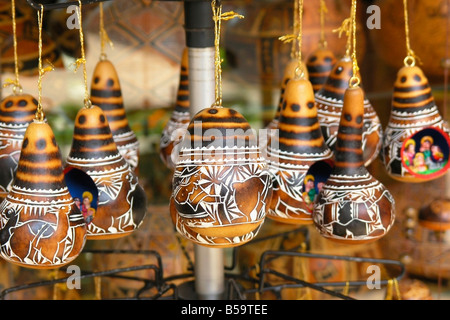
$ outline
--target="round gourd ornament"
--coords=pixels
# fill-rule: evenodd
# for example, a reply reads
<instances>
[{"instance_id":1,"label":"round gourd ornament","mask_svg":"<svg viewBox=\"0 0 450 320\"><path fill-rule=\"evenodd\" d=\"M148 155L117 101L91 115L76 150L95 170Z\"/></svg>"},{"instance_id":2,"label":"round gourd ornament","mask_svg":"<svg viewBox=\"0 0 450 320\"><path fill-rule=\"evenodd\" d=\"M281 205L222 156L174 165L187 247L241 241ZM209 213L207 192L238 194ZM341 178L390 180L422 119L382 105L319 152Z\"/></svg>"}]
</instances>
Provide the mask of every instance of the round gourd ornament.
<instances>
[{"instance_id":1,"label":"round gourd ornament","mask_svg":"<svg viewBox=\"0 0 450 320\"><path fill-rule=\"evenodd\" d=\"M331 71L327 80L323 86L315 95L315 99L318 110L318 117L325 140L330 149L334 150L337 138L339 123L343 107L344 94L349 85L349 81L353 75L352 62L349 56L345 56L338 60ZM382 143L382 127L378 115L369 100L365 98L364 101L362 149L364 153L363 158L366 166L372 163L379 155Z\"/></svg>"},{"instance_id":2,"label":"round gourd ornament","mask_svg":"<svg viewBox=\"0 0 450 320\"><path fill-rule=\"evenodd\" d=\"M191 118L190 110L189 91L188 49L186 47L183 53L180 69L180 78L176 103L175 107L168 122L164 128L162 134L160 141L160 156L164 164L170 169L174 169L175 165L172 159L173 152L178 152L173 150L183 137Z\"/></svg>"},{"instance_id":3,"label":"round gourd ornament","mask_svg":"<svg viewBox=\"0 0 450 320\"><path fill-rule=\"evenodd\" d=\"M0 206L0 241L2 257L8 261L24 267L37 268L56 268L68 264L76 258L84 247L86 238L86 228L84 219L80 211L76 206L65 182L60 151L51 127L44 121L35 120L28 126L23 139L22 148L15 178L11 190Z\"/></svg>"},{"instance_id":4,"label":"round gourd ornament","mask_svg":"<svg viewBox=\"0 0 450 320\"><path fill-rule=\"evenodd\" d=\"M102 109L107 118L115 142L118 150L129 164L133 170L137 170L139 162L139 143L135 134L129 125L124 106L122 93L119 78L113 63L105 58L101 58L98 62L94 70L92 79L90 95L91 102Z\"/></svg>"},{"instance_id":5,"label":"round gourd ornament","mask_svg":"<svg viewBox=\"0 0 450 320\"><path fill-rule=\"evenodd\" d=\"M22 93L18 93L7 96L0 102L0 166L2 169L0 172L0 200L3 200L4 198L11 189L18 163L22 146L24 135L28 126L34 119L38 101L31 95Z\"/></svg>"},{"instance_id":6,"label":"round gourd ornament","mask_svg":"<svg viewBox=\"0 0 450 320\"><path fill-rule=\"evenodd\" d=\"M418 220L419 225L425 228L430 230L441 231L450 230L450 203L449 199L442 198L438 198L433 200L430 204L424 207L419 211Z\"/></svg>"},{"instance_id":7,"label":"round gourd ornament","mask_svg":"<svg viewBox=\"0 0 450 320\"><path fill-rule=\"evenodd\" d=\"M394 86L390 118L384 133L382 156L383 162L389 175L394 179L405 182L421 182L436 179L446 173L450 165L448 162L450 150L449 130L447 122L443 120L436 105L428 80L421 68L414 65L405 65L398 72Z\"/></svg>"},{"instance_id":8,"label":"round gourd ornament","mask_svg":"<svg viewBox=\"0 0 450 320\"><path fill-rule=\"evenodd\" d=\"M272 180L264 158L260 154L255 135L246 119L238 112L232 109L216 106L201 110L195 115L190 122L186 133L182 140L174 173L172 194L175 219L177 230L186 238L200 245L223 247L241 245L248 241L255 235L265 219L272 193ZM214 239L209 241L203 239Z\"/></svg>"},{"instance_id":9,"label":"round gourd ornament","mask_svg":"<svg viewBox=\"0 0 450 320\"><path fill-rule=\"evenodd\" d=\"M314 93L318 92L322 87L326 81L336 62L336 58L333 52L328 48L320 45L317 49L310 54L306 62L306 65L311 83L313 87Z\"/></svg>"},{"instance_id":10,"label":"round gourd ornament","mask_svg":"<svg viewBox=\"0 0 450 320\"><path fill-rule=\"evenodd\" d=\"M320 182L324 182L331 171L333 153L325 143L317 116L317 109L315 105L313 88L309 80L293 78L287 84L278 125L278 135L273 136L271 141L267 148L267 157L269 165L269 169L273 175L273 194L268 217L281 222L293 224L311 224L314 201ZM320 170L312 170L316 166L320 167Z\"/></svg>"},{"instance_id":11,"label":"round gourd ornament","mask_svg":"<svg viewBox=\"0 0 450 320\"><path fill-rule=\"evenodd\" d=\"M362 148L362 140L364 120L364 91L359 87L349 87L345 92L343 108L336 142L334 167L329 178L323 186L315 203L313 214L314 224L321 235L328 239L338 242L352 244L358 244L372 242L385 236L391 228L395 219L395 202L390 192L368 172L364 164Z\"/></svg>"},{"instance_id":12,"label":"round gourd ornament","mask_svg":"<svg viewBox=\"0 0 450 320\"><path fill-rule=\"evenodd\" d=\"M76 170L80 171L79 179L83 179L86 173L96 186L98 197L92 220L87 226L87 238L94 240L112 239L129 235L140 226L147 210L147 200L145 192L139 184L138 178L131 166L120 153L113 138L106 114L100 107L96 106L81 108L76 117L72 145L66 161L66 171ZM78 175L74 174L69 177L76 180Z\"/></svg>"}]
</instances>

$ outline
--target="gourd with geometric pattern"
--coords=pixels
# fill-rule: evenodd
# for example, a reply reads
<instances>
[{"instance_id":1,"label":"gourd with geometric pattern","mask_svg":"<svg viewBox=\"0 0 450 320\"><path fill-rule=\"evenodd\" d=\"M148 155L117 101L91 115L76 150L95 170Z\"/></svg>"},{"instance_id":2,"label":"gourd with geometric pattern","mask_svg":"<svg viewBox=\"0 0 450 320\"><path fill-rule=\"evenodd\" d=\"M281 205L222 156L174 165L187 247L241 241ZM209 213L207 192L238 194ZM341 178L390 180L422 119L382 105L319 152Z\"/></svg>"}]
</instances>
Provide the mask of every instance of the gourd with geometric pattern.
<instances>
[{"instance_id":1,"label":"gourd with geometric pattern","mask_svg":"<svg viewBox=\"0 0 450 320\"><path fill-rule=\"evenodd\" d=\"M440 114L427 78L421 68L417 66L404 66L398 72L394 86L390 118L384 133L382 159L388 173L394 179L405 182L421 182L435 179L446 173L449 167L448 159L450 150L449 142L449 127Z\"/></svg>"},{"instance_id":2,"label":"gourd with geometric pattern","mask_svg":"<svg viewBox=\"0 0 450 320\"><path fill-rule=\"evenodd\" d=\"M202 110L195 115L190 122L186 133L182 140L173 177L171 201L171 216L177 231L187 239L197 244L209 247L233 247L245 244L256 236L266 217L272 192L272 181L265 160L261 155L254 133L246 119L238 112L232 109L221 107L210 107Z\"/></svg>"},{"instance_id":3,"label":"gourd with geometric pattern","mask_svg":"<svg viewBox=\"0 0 450 320\"><path fill-rule=\"evenodd\" d=\"M35 121L29 124L24 136L20 158L12 188L0 206L0 234L1 256L9 262L25 267L34 268L56 268L66 265L74 260L83 249L86 239L86 225L82 214L76 205L65 182L61 154L51 127L44 121Z\"/></svg>"},{"instance_id":4,"label":"gourd with geometric pattern","mask_svg":"<svg viewBox=\"0 0 450 320\"><path fill-rule=\"evenodd\" d=\"M131 166L119 152L111 132L106 115L100 107L94 106L81 109L76 116L72 145L66 161L66 170L80 170L89 176L95 184L98 191L98 197L97 208L92 220L87 226L87 238L95 240L111 239L129 235L140 226L147 210L147 200L145 192L139 184L138 178Z\"/></svg>"},{"instance_id":5,"label":"gourd with geometric pattern","mask_svg":"<svg viewBox=\"0 0 450 320\"><path fill-rule=\"evenodd\" d=\"M327 80L320 90L315 94L315 98L318 110L318 116L322 129L323 135L328 146L334 151L335 146L337 139L338 128L343 106L344 94L349 85L349 79L353 76L352 61L347 55L336 62ZM369 100L365 98L364 103L363 133L362 148L364 153L363 158L366 166L372 163L379 155L382 143L382 128L380 120L375 110Z\"/></svg>"},{"instance_id":6,"label":"gourd with geometric pattern","mask_svg":"<svg viewBox=\"0 0 450 320\"><path fill-rule=\"evenodd\" d=\"M331 172L333 153L325 143L317 117L317 109L315 105L312 85L309 80L293 78L287 84L278 124L278 134L273 136L267 148L267 159L270 171L273 175L273 194L268 217L281 222L293 224L311 224L314 199L314 194L319 182L319 174L323 174L322 183L326 178L326 168ZM314 173L310 171L314 167L322 164L321 172Z\"/></svg>"},{"instance_id":7,"label":"gourd with geometric pattern","mask_svg":"<svg viewBox=\"0 0 450 320\"><path fill-rule=\"evenodd\" d=\"M369 173L364 164L362 148L362 137L364 121L364 91L359 87L350 87L345 92L342 113L339 125L335 150L335 157L334 168L319 194L314 206L313 217L314 223L321 236L339 243L358 244L372 242L381 238L389 232L395 220L395 201L388 189Z\"/></svg>"}]
</instances>

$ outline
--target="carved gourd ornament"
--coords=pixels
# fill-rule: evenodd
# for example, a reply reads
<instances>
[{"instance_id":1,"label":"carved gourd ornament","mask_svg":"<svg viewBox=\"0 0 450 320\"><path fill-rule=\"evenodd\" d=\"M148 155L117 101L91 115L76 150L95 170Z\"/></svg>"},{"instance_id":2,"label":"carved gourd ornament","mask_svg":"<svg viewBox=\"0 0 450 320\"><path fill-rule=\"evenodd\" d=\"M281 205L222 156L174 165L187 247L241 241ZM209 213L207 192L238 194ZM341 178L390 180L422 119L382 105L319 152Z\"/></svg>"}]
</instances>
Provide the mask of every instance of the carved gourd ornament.
<instances>
[{"instance_id":1,"label":"carved gourd ornament","mask_svg":"<svg viewBox=\"0 0 450 320\"><path fill-rule=\"evenodd\" d=\"M83 216L74 201L65 182L60 151L51 127L43 120L34 120L28 127L25 133L16 174L11 190L0 206L0 241L2 257L8 261L24 267L35 268L56 268L68 264L76 258L84 247L86 238L86 228Z\"/></svg>"},{"instance_id":2,"label":"carved gourd ornament","mask_svg":"<svg viewBox=\"0 0 450 320\"><path fill-rule=\"evenodd\" d=\"M359 87L349 87L345 93L341 119L339 125L335 150L335 161L333 171L321 190L315 203L313 215L314 224L322 236L336 242L352 244L368 243L378 240L387 234L395 221L395 202L391 194L386 187L371 175L365 167L362 148L362 139L364 120L364 91Z\"/></svg>"},{"instance_id":3,"label":"carved gourd ornament","mask_svg":"<svg viewBox=\"0 0 450 320\"><path fill-rule=\"evenodd\" d=\"M317 117L317 110L315 105L313 88L309 80L302 78L293 78L287 84L278 125L278 135L273 136L270 143L267 147L267 157L270 171L273 175L273 194L268 217L281 222L293 224L312 224L312 217L313 205L320 182L324 182L331 170L333 153L328 147L324 141Z\"/></svg>"},{"instance_id":4,"label":"carved gourd ornament","mask_svg":"<svg viewBox=\"0 0 450 320\"><path fill-rule=\"evenodd\" d=\"M334 151L337 139L338 129L344 102L344 94L349 85L349 80L353 77L352 62L350 56L345 56L338 60L331 71L327 80L320 90L315 94L315 98L318 110L318 117L326 143ZM382 127L376 111L368 99L365 96L364 101L363 128L362 144L364 164L367 166L372 163L378 157L382 143Z\"/></svg>"},{"instance_id":5,"label":"carved gourd ornament","mask_svg":"<svg viewBox=\"0 0 450 320\"><path fill-rule=\"evenodd\" d=\"M112 239L129 235L140 226L147 210L147 200L146 193L140 185L137 176L132 168L119 151L113 138L106 115L102 109L94 105L88 108L81 108L76 117L72 145L66 161L66 171L75 170L79 172L78 179L84 179L86 174L95 184L97 190L98 198L94 200L94 195L89 195L90 205L94 210L86 213L90 216L90 222L87 226L87 238L94 240ZM85 198L83 190L78 188L79 197ZM78 175L74 174L71 179L77 180ZM91 181L87 178L86 182Z\"/></svg>"},{"instance_id":6,"label":"carved gourd ornament","mask_svg":"<svg viewBox=\"0 0 450 320\"><path fill-rule=\"evenodd\" d=\"M385 130L383 144L382 159L388 173L394 179L405 182L420 182L433 180L442 176L447 172L450 164L448 162L450 149L449 130L447 122L443 119L436 104L427 78L421 68L417 66L404 65L398 72L394 86L390 118Z\"/></svg>"},{"instance_id":7,"label":"carved gourd ornament","mask_svg":"<svg viewBox=\"0 0 450 320\"><path fill-rule=\"evenodd\" d=\"M211 107L202 110L195 115L190 122L186 134L181 142L173 178L173 185L171 203L171 211L172 219L179 233L189 240L200 245L216 247L232 247L242 245L255 237L267 214L268 206L272 193L272 181L265 160L260 154L260 150L253 132L247 120L238 112L230 108L218 107Z\"/></svg>"}]
</instances>

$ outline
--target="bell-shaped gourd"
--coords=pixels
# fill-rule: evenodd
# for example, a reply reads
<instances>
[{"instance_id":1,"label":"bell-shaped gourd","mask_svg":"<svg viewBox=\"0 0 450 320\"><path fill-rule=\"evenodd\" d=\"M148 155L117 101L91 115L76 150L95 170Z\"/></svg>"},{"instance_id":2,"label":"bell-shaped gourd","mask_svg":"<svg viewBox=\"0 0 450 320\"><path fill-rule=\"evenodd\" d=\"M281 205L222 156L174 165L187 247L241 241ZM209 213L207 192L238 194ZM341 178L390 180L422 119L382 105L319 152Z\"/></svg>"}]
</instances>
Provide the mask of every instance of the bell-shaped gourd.
<instances>
[{"instance_id":1,"label":"bell-shaped gourd","mask_svg":"<svg viewBox=\"0 0 450 320\"><path fill-rule=\"evenodd\" d=\"M274 117L270 123L265 127L268 129L277 129L278 125L279 117L281 110L282 105L284 98L286 87L290 79L294 78L299 70L303 70L304 73L303 77L308 80L308 70L303 62L300 69L298 59L293 58L289 61L285 67L282 80L280 87L280 96L278 101L278 105Z\"/></svg>"},{"instance_id":2,"label":"bell-shaped gourd","mask_svg":"<svg viewBox=\"0 0 450 320\"><path fill-rule=\"evenodd\" d=\"M272 181L265 160L261 155L254 132L245 118L238 112L232 109L221 107L212 107L201 110L193 117L181 142L173 178L172 201L172 219L175 223L178 231L186 238L200 245L222 247L230 247L244 244L254 237L265 219L272 192Z\"/></svg>"},{"instance_id":3,"label":"bell-shaped gourd","mask_svg":"<svg viewBox=\"0 0 450 320\"><path fill-rule=\"evenodd\" d=\"M331 71L332 71L333 67L336 62L336 58L333 52L324 46L321 46L311 53L306 62L306 65L311 83L313 87L314 93L318 92L326 82Z\"/></svg>"},{"instance_id":4,"label":"bell-shaped gourd","mask_svg":"<svg viewBox=\"0 0 450 320\"><path fill-rule=\"evenodd\" d=\"M139 227L146 213L147 207L147 198L144 190L139 184L139 180L133 169L120 153L114 141L106 115L100 107L94 106L81 109L76 116L72 145L66 161L66 170L69 171L74 169L82 171L89 176L97 188L98 200L91 205L95 210L93 217L87 227L87 238L95 240L111 239L129 235ZM86 184L86 188L91 187Z\"/></svg>"},{"instance_id":5,"label":"bell-shaped gourd","mask_svg":"<svg viewBox=\"0 0 450 320\"><path fill-rule=\"evenodd\" d=\"M34 97L28 94L19 93L5 97L1 102L0 107L0 169L0 200L3 200L11 189L20 156L24 135L27 128L34 118L38 102Z\"/></svg>"},{"instance_id":6,"label":"bell-shaped gourd","mask_svg":"<svg viewBox=\"0 0 450 320\"><path fill-rule=\"evenodd\" d=\"M268 217L281 222L293 224L313 224L312 218L313 204L320 182L324 182L331 171L333 153L325 143L317 116L317 110L315 105L313 88L309 80L292 78L287 84L278 124L278 134L272 137L267 149L267 157L269 165L269 169L273 175L273 194ZM313 171L313 166L321 166L320 172Z\"/></svg>"},{"instance_id":7,"label":"bell-shaped gourd","mask_svg":"<svg viewBox=\"0 0 450 320\"><path fill-rule=\"evenodd\" d=\"M377 180L369 173L364 164L362 146L362 139L364 120L364 91L359 87L351 87L346 90L335 150L335 161L333 171L320 192L314 206L313 216L314 224L321 235L326 238L338 242L352 244L368 243L379 239L387 234L395 221L395 202L391 194L382 183Z\"/></svg>"},{"instance_id":8,"label":"bell-shaped gourd","mask_svg":"<svg viewBox=\"0 0 450 320\"><path fill-rule=\"evenodd\" d=\"M176 146L181 140L186 130L191 118L190 112L189 89L189 71L188 50L186 47L183 53L180 69L180 77L178 89L176 105L167 124L164 127L160 141L160 156L164 164L170 169L174 169L175 165L171 157L177 153Z\"/></svg>"},{"instance_id":9,"label":"bell-shaped gourd","mask_svg":"<svg viewBox=\"0 0 450 320\"><path fill-rule=\"evenodd\" d=\"M394 179L405 182L421 182L435 179L446 173L449 167L448 163L450 146L448 125L441 116L437 107L427 78L419 66L404 66L398 72L394 86L390 118L384 133L382 159L388 173Z\"/></svg>"},{"instance_id":10,"label":"bell-shaped gourd","mask_svg":"<svg viewBox=\"0 0 450 320\"><path fill-rule=\"evenodd\" d=\"M106 59L100 59L94 69L91 86L91 94L90 98L92 103L103 110L107 118L115 142L118 150L130 165L132 169L137 171L139 163L139 142L133 130L130 128L125 108L118 74L112 62Z\"/></svg>"},{"instance_id":11,"label":"bell-shaped gourd","mask_svg":"<svg viewBox=\"0 0 450 320\"><path fill-rule=\"evenodd\" d=\"M323 86L315 95L316 102L318 110L318 116L326 143L334 151L337 139L338 129L342 111L345 91L349 86L349 82L353 75L352 62L350 58L345 56L336 62L327 80ZM379 155L382 143L382 127L378 115L369 100L365 98L364 103L363 134L362 146L364 163L367 166L373 162Z\"/></svg>"},{"instance_id":12,"label":"bell-shaped gourd","mask_svg":"<svg viewBox=\"0 0 450 320\"><path fill-rule=\"evenodd\" d=\"M86 228L83 216L74 201L65 182L62 162L59 148L52 130L45 121L35 121L29 124L24 136L20 157L15 178L11 190L0 206L0 241L2 257L8 261L24 267L37 268L56 268L67 264L74 260L83 249L86 239Z\"/></svg>"}]
</instances>

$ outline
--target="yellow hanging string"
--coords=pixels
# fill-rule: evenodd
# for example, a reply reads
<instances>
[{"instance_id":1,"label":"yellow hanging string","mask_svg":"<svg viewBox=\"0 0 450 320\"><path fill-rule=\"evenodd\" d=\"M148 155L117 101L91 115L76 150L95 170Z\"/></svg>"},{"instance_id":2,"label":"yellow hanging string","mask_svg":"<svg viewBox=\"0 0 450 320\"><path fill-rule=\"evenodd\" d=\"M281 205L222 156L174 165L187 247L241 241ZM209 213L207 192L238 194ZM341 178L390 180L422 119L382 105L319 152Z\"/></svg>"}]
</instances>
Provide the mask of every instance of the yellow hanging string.
<instances>
[{"instance_id":1,"label":"yellow hanging string","mask_svg":"<svg viewBox=\"0 0 450 320\"><path fill-rule=\"evenodd\" d=\"M296 42L297 46L297 51L295 55L298 61L298 65L295 71L295 76L297 79L305 77L304 66L302 60L302 31L303 25L302 27L303 7L303 0L296 0L296 5L294 11L299 13L295 16L298 20L298 24L294 23L294 27L293 34L290 34L279 37L279 40L285 43ZM297 24L298 28L296 29Z\"/></svg>"},{"instance_id":2,"label":"yellow hanging string","mask_svg":"<svg viewBox=\"0 0 450 320\"><path fill-rule=\"evenodd\" d=\"M59 300L59 283L55 283L53 286L53 294L52 299L55 300ZM50 277L54 280L58 280L59 268L55 270L54 269L51 273L50 271Z\"/></svg>"},{"instance_id":3,"label":"yellow hanging string","mask_svg":"<svg viewBox=\"0 0 450 320\"><path fill-rule=\"evenodd\" d=\"M349 82L349 86L352 88L358 87L361 81L360 77L358 76L359 70L358 61L357 63L356 46L356 27L357 29L356 20L356 8L357 0L352 0L351 14L352 26L351 31L352 29L352 63L353 75L350 79Z\"/></svg>"},{"instance_id":4,"label":"yellow hanging string","mask_svg":"<svg viewBox=\"0 0 450 320\"><path fill-rule=\"evenodd\" d=\"M215 101L213 107L222 107L222 60L220 54L220 47L221 25L221 21L225 21L230 20L234 18L239 18L241 19L245 17L232 11L228 12L222 13L222 6L220 1L213 0L211 5L213 13L213 19L215 26L215 39L214 43L215 47Z\"/></svg>"},{"instance_id":5,"label":"yellow hanging string","mask_svg":"<svg viewBox=\"0 0 450 320\"><path fill-rule=\"evenodd\" d=\"M392 300L394 297L394 289L398 300L401 300L401 296L399 287L397 279L393 278L395 279L392 279L388 280L388 283L386 291L386 300Z\"/></svg>"},{"instance_id":6,"label":"yellow hanging string","mask_svg":"<svg viewBox=\"0 0 450 320\"><path fill-rule=\"evenodd\" d=\"M328 47L327 46L327 42L325 38L325 17L328 12L327 6L326 5L325 0L320 0L320 23L321 27L320 40L320 45L324 48Z\"/></svg>"},{"instance_id":7,"label":"yellow hanging string","mask_svg":"<svg viewBox=\"0 0 450 320\"><path fill-rule=\"evenodd\" d=\"M113 48L113 44L108 35L104 27L104 19L103 4L101 1L99 4L99 33L101 48L100 60L105 60L106 58L105 47L105 43L109 44L111 48Z\"/></svg>"},{"instance_id":8,"label":"yellow hanging string","mask_svg":"<svg viewBox=\"0 0 450 320\"><path fill-rule=\"evenodd\" d=\"M349 286L349 281L346 281L346 284L343 290L343 295L348 296L349 294L349 290L350 284Z\"/></svg>"},{"instance_id":9,"label":"yellow hanging string","mask_svg":"<svg viewBox=\"0 0 450 320\"><path fill-rule=\"evenodd\" d=\"M40 4L41 10L37 11L39 36L38 47L39 52L38 65L39 76L38 77L38 104L35 115L35 119L40 122L44 121L44 114L42 106L42 80L44 75L48 72L54 70L54 67L50 62L48 67L43 68L42 63L42 38L43 18L44 8L42 4Z\"/></svg>"},{"instance_id":10,"label":"yellow hanging string","mask_svg":"<svg viewBox=\"0 0 450 320\"><path fill-rule=\"evenodd\" d=\"M408 11L407 0L403 0L404 12L405 27L406 45L406 51L407 55L404 60L404 65L407 66L411 66L409 67L415 66L416 62L417 62L421 63L420 59L411 48L410 41L409 19L408 15Z\"/></svg>"},{"instance_id":11,"label":"yellow hanging string","mask_svg":"<svg viewBox=\"0 0 450 320\"><path fill-rule=\"evenodd\" d=\"M351 45L352 35L351 37L352 21L351 17L345 19L344 20L339 28L333 30L333 33L339 32L338 33L339 38L341 38L342 34L345 33L347 37L347 40L345 57L350 57Z\"/></svg>"},{"instance_id":12,"label":"yellow hanging string","mask_svg":"<svg viewBox=\"0 0 450 320\"><path fill-rule=\"evenodd\" d=\"M294 7L293 26L293 35L297 35L298 33L299 27L299 23L298 8L299 4L298 1L294 0ZM295 59L297 56L297 44L295 40L296 40L296 37L291 40L292 41L291 54L291 59Z\"/></svg>"},{"instance_id":13,"label":"yellow hanging string","mask_svg":"<svg viewBox=\"0 0 450 320\"><path fill-rule=\"evenodd\" d=\"M96 277L94 278L95 296L96 300L100 300L102 299L101 288L101 277Z\"/></svg>"},{"instance_id":14,"label":"yellow hanging string","mask_svg":"<svg viewBox=\"0 0 450 320\"><path fill-rule=\"evenodd\" d=\"M15 68L14 66L15 79L6 79L4 84L3 87L5 87L12 86L12 90L14 95L22 93L22 86L20 85L19 76L18 59L17 46L16 23L16 13L15 0L11 0L12 23L13 35L13 42L14 60Z\"/></svg>"},{"instance_id":15,"label":"yellow hanging string","mask_svg":"<svg viewBox=\"0 0 450 320\"><path fill-rule=\"evenodd\" d=\"M84 38L82 26L82 15L81 13L82 9L82 5L81 0L78 0L79 5L78 8L77 13L79 25L79 30L81 49L81 58L77 59L75 63L75 73L82 64L83 68L83 76L84 80L85 92L84 104L85 108L89 108L92 107L92 102L91 104L88 86L87 73L86 66L86 62L84 46Z\"/></svg>"}]
</instances>

